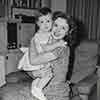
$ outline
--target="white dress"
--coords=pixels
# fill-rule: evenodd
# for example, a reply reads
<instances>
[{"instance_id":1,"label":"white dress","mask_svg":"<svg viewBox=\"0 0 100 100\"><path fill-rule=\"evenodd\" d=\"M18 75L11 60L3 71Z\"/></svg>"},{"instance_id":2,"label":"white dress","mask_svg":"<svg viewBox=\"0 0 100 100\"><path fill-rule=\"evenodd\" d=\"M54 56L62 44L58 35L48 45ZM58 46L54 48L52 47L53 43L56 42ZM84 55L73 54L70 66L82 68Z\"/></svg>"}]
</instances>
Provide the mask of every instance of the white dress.
<instances>
[{"instance_id":1,"label":"white dress","mask_svg":"<svg viewBox=\"0 0 100 100\"><path fill-rule=\"evenodd\" d=\"M18 68L20 71L21 69L27 71L37 70L45 66L43 64L34 66L30 64L29 59L29 48L22 47L21 50L24 54L20 61L19 60ZM43 48L42 50L41 44L47 44L49 40L50 36L50 33L44 34L35 33L37 34L33 37L35 41L36 45L36 47L39 53L44 51L43 50ZM49 62L47 65L49 66Z\"/></svg>"}]
</instances>

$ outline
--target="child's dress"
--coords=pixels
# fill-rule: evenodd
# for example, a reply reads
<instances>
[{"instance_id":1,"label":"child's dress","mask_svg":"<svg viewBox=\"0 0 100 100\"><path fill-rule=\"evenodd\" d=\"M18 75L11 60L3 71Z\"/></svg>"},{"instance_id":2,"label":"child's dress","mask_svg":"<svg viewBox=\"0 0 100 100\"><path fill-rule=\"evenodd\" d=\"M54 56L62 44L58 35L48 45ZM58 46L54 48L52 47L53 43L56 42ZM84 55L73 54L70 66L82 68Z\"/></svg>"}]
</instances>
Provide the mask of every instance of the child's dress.
<instances>
[{"instance_id":1,"label":"child's dress","mask_svg":"<svg viewBox=\"0 0 100 100\"><path fill-rule=\"evenodd\" d=\"M26 70L24 71L30 71L37 70L44 67L44 65L43 64L34 66L30 64L29 57L29 48L26 48L22 47L21 50L24 54L20 61L19 60L18 69ZM45 34L41 34L37 33L33 38L35 40L36 46L37 49L39 53L42 52L43 52L43 50L41 46L41 44L47 44L49 40L50 34L51 33ZM49 66L51 64L48 63L47 65Z\"/></svg>"},{"instance_id":2,"label":"child's dress","mask_svg":"<svg viewBox=\"0 0 100 100\"><path fill-rule=\"evenodd\" d=\"M42 72L42 69L40 68L50 67L50 63L48 63L44 65L42 64L34 66L30 64L29 59L29 48L25 48L21 51L25 52L25 53L21 60L20 60L18 68L21 69L28 71L32 71L32 74L34 74L34 75L35 77L41 77L42 78L36 78L37 79L33 80L31 87L31 91L32 95L41 100L46 100L46 97L44 95L44 93L43 93L41 88L37 87L37 85L40 81L42 79L43 82L43 79L45 83L46 81L45 80L47 80L47 82L53 77L48 75L50 75L50 73L44 74L46 73L42 73L42 76L41 75L37 76L37 75L33 73L35 73L36 72L37 74L36 70L41 70ZM41 34L37 33L33 38L32 41L35 42L35 45L38 52L39 53L43 52L43 50L41 46L41 44L47 44L50 36L50 33L45 34ZM46 82L45 85L47 84Z\"/></svg>"}]
</instances>

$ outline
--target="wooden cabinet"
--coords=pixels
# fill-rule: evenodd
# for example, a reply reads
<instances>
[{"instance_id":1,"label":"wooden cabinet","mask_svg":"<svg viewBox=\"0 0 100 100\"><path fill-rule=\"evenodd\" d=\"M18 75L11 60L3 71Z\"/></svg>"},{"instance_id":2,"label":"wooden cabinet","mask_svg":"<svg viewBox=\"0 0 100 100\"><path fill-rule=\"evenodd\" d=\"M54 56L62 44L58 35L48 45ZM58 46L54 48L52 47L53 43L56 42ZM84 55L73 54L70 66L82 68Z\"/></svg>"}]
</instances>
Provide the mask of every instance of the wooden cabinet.
<instances>
[{"instance_id":1,"label":"wooden cabinet","mask_svg":"<svg viewBox=\"0 0 100 100\"><path fill-rule=\"evenodd\" d=\"M11 49L13 48L8 49L8 54L7 52L5 60L6 64L6 67L5 65L6 69L6 74L8 74L12 72L14 72L18 70L17 67L19 61L23 54L21 54L23 53L19 51L19 47L21 46L28 47L30 43L31 38L32 38L35 31L35 25L34 24L24 23L17 23L17 48L13 49L15 48Z\"/></svg>"},{"instance_id":2,"label":"wooden cabinet","mask_svg":"<svg viewBox=\"0 0 100 100\"><path fill-rule=\"evenodd\" d=\"M17 38L17 24L18 22L14 20L12 21L13 20L9 20L5 18L0 18L0 53L4 53L8 52L8 49L17 49L18 48L17 45L17 41L18 43Z\"/></svg>"},{"instance_id":3,"label":"wooden cabinet","mask_svg":"<svg viewBox=\"0 0 100 100\"><path fill-rule=\"evenodd\" d=\"M29 46L31 38L32 38L35 32L35 24L29 23L21 23L19 24L18 25L18 46L20 47L21 46L25 46L25 47Z\"/></svg>"},{"instance_id":4,"label":"wooden cabinet","mask_svg":"<svg viewBox=\"0 0 100 100\"><path fill-rule=\"evenodd\" d=\"M10 74L9 73L17 71L18 69L17 70L18 63L23 54L18 50L14 50L12 51L11 51L8 53L7 54L5 57L5 70L6 74Z\"/></svg>"},{"instance_id":5,"label":"wooden cabinet","mask_svg":"<svg viewBox=\"0 0 100 100\"><path fill-rule=\"evenodd\" d=\"M12 72L14 72L18 70L17 67L19 61L23 54L22 53L19 49L20 46L23 46L28 47L30 43L31 38L32 38L35 31L35 25L34 24L24 23L17 23L17 48L14 49L13 47L13 49L11 48L7 50L8 52L6 55L5 60L6 64L5 69L6 67L6 74L8 74Z\"/></svg>"},{"instance_id":6,"label":"wooden cabinet","mask_svg":"<svg viewBox=\"0 0 100 100\"><path fill-rule=\"evenodd\" d=\"M1 19L3 20L0 20L0 52L4 53L7 52L12 49L17 49L21 46L29 46L31 38L32 38L35 32L35 24L29 23L24 23L12 21L9 21L5 19Z\"/></svg>"},{"instance_id":7,"label":"wooden cabinet","mask_svg":"<svg viewBox=\"0 0 100 100\"><path fill-rule=\"evenodd\" d=\"M5 59L4 63L5 61L5 70L6 74L11 73L9 72L13 72L17 70L17 65L21 56L22 56L22 54L19 50L19 47L22 46L28 47L30 43L30 41L34 34L35 30L35 24L29 23L25 23L17 22L13 20L14 21L3 19L1 20L0 18L0 54L4 56L5 57L4 61Z\"/></svg>"}]
</instances>

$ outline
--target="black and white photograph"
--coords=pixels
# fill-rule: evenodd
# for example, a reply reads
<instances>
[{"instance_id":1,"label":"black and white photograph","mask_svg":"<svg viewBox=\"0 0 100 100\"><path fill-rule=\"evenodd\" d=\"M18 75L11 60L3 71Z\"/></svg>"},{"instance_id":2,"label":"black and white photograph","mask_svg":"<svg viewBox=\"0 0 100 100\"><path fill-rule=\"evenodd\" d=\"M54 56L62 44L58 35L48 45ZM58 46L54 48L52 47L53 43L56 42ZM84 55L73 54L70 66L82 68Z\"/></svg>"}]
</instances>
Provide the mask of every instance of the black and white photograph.
<instances>
[{"instance_id":1,"label":"black and white photograph","mask_svg":"<svg viewBox=\"0 0 100 100\"><path fill-rule=\"evenodd\" d=\"M100 100L100 0L0 0L0 100Z\"/></svg>"}]
</instances>

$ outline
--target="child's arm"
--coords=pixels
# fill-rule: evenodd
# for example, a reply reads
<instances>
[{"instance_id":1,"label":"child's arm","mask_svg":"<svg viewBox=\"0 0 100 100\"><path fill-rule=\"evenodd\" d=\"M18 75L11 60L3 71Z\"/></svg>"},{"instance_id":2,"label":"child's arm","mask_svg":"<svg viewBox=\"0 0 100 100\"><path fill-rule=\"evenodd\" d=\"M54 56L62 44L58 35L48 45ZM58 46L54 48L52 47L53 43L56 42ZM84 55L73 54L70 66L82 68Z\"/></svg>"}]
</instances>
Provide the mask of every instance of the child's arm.
<instances>
[{"instance_id":1,"label":"child's arm","mask_svg":"<svg viewBox=\"0 0 100 100\"><path fill-rule=\"evenodd\" d=\"M60 40L54 43L48 44L41 44L41 45L43 49L43 50L49 52L47 51L51 51L58 47L64 47L65 46L65 42L62 40Z\"/></svg>"},{"instance_id":2,"label":"child's arm","mask_svg":"<svg viewBox=\"0 0 100 100\"><path fill-rule=\"evenodd\" d=\"M30 64L35 66L36 65L48 63L48 62L57 58L52 52L48 52L40 53L37 52L36 46L34 38L31 40L29 51L29 58Z\"/></svg>"}]
</instances>

